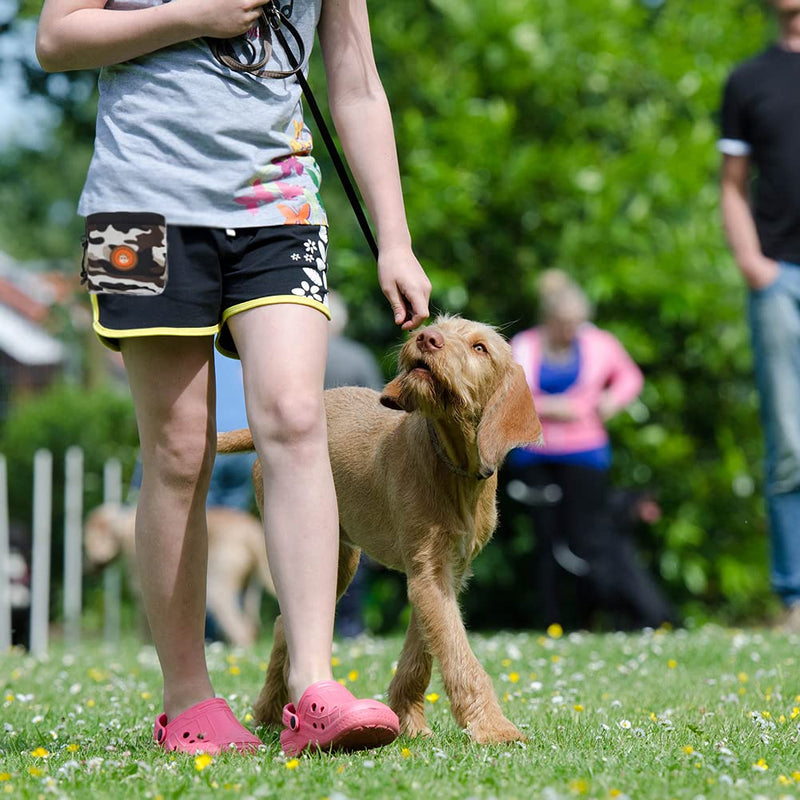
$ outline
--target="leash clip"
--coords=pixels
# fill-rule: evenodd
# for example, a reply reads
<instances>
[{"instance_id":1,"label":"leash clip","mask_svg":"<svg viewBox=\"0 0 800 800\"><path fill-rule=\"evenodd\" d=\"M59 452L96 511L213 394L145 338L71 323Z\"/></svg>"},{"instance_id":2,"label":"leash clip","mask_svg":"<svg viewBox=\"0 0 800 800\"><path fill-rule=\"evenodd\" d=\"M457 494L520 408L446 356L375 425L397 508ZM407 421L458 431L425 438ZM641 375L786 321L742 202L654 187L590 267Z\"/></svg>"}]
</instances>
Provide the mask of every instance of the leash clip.
<instances>
[{"instance_id":1,"label":"leash clip","mask_svg":"<svg viewBox=\"0 0 800 800\"><path fill-rule=\"evenodd\" d=\"M268 23L272 29L276 31L279 29L285 18L291 16L291 3L280 8L275 2L270 2L264 9Z\"/></svg>"}]
</instances>

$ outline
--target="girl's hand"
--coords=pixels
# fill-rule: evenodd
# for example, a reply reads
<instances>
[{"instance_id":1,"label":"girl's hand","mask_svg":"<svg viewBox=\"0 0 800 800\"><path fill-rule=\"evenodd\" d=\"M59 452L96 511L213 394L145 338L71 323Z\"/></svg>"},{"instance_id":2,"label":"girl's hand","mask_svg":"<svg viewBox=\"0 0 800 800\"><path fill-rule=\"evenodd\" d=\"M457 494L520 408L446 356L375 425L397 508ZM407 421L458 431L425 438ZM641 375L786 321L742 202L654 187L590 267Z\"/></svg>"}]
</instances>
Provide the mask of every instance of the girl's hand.
<instances>
[{"instance_id":1,"label":"girl's hand","mask_svg":"<svg viewBox=\"0 0 800 800\"><path fill-rule=\"evenodd\" d=\"M410 248L393 250L380 252L378 263L378 278L381 289L391 305L395 323L405 330L412 330L419 326L429 315L428 305L431 289L431 283Z\"/></svg>"},{"instance_id":2,"label":"girl's hand","mask_svg":"<svg viewBox=\"0 0 800 800\"><path fill-rule=\"evenodd\" d=\"M267 0L173 0L173 5L181 10L195 33L195 37L231 38L244 34L256 23Z\"/></svg>"}]
</instances>

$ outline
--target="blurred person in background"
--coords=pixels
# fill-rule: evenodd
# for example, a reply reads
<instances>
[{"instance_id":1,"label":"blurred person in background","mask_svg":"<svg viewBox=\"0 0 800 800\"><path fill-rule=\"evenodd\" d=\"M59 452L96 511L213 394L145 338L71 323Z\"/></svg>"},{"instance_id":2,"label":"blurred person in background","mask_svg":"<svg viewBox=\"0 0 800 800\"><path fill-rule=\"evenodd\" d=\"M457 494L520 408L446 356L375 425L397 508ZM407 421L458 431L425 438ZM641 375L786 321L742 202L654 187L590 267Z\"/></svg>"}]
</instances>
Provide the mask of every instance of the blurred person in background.
<instances>
[{"instance_id":1,"label":"blurred person in background","mask_svg":"<svg viewBox=\"0 0 800 800\"><path fill-rule=\"evenodd\" d=\"M544 447L516 449L509 457L509 473L518 479L518 499L529 506L537 543L533 578L539 590L544 624L564 623L559 593L559 569L578 575L583 609L629 604L640 624L655 627L672 619L672 611L657 591L648 596L628 590L641 575L631 548L622 548L623 539L615 529L610 502L609 471L612 453L605 423L638 397L643 385L643 375L617 338L589 322L591 307L583 291L566 273L556 269L544 272L539 279L540 324L515 335L510 342L515 359L522 366L543 425Z\"/></svg>"},{"instance_id":2,"label":"blurred person in background","mask_svg":"<svg viewBox=\"0 0 800 800\"><path fill-rule=\"evenodd\" d=\"M722 154L721 203L724 228L733 256L749 291L748 311L765 442L765 490L771 542L771 582L785 609L778 625L788 632L800 632L800 146L800 0L770 0L779 25L779 38L763 52L735 68L727 80L723 95L719 149Z\"/></svg>"}]
</instances>

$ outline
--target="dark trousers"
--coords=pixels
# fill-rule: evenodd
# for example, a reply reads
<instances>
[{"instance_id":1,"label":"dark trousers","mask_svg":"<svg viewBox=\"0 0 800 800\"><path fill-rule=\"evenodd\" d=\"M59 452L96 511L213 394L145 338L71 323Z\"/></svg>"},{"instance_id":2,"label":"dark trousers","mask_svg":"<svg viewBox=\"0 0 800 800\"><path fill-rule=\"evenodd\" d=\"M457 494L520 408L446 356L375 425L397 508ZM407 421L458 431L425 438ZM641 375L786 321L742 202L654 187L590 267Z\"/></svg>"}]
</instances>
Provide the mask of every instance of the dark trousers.
<instances>
[{"instance_id":1,"label":"dark trousers","mask_svg":"<svg viewBox=\"0 0 800 800\"><path fill-rule=\"evenodd\" d=\"M674 621L675 615L652 578L638 561L633 541L614 524L609 503L609 476L606 470L561 463L546 463L529 466L518 471L516 476L529 486L539 489L539 501L530 506L530 514L537 541L533 567L533 578L539 590L540 609L545 625L555 622L566 625L561 588L570 572L573 577L570 584L573 588L578 627L587 627L594 612L601 609L613 612L615 627L657 627L665 622Z\"/></svg>"}]
</instances>

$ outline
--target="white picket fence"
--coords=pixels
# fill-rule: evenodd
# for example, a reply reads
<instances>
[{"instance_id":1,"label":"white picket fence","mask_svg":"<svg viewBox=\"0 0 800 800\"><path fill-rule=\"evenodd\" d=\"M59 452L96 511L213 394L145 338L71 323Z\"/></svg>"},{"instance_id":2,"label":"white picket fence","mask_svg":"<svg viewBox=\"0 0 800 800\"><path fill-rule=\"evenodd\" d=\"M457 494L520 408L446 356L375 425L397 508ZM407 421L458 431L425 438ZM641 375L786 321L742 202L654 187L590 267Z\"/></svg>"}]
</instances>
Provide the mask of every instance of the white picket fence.
<instances>
[{"instance_id":1,"label":"white picket fence","mask_svg":"<svg viewBox=\"0 0 800 800\"><path fill-rule=\"evenodd\" d=\"M50 626L50 591L52 539L52 484L53 460L51 452L43 449L36 452L34 458L33 486L31 580L30 651L35 657L47 654ZM65 453L65 489L63 603L64 640L68 646L79 644L81 634L83 571L83 451L73 446ZM0 653L11 647L10 549L7 469L6 458L0 454ZM104 570L104 638L108 641L117 641L120 635L121 573L119 565L113 564ZM120 461L110 458L104 465L104 502L120 503L122 499L122 474Z\"/></svg>"}]
</instances>

